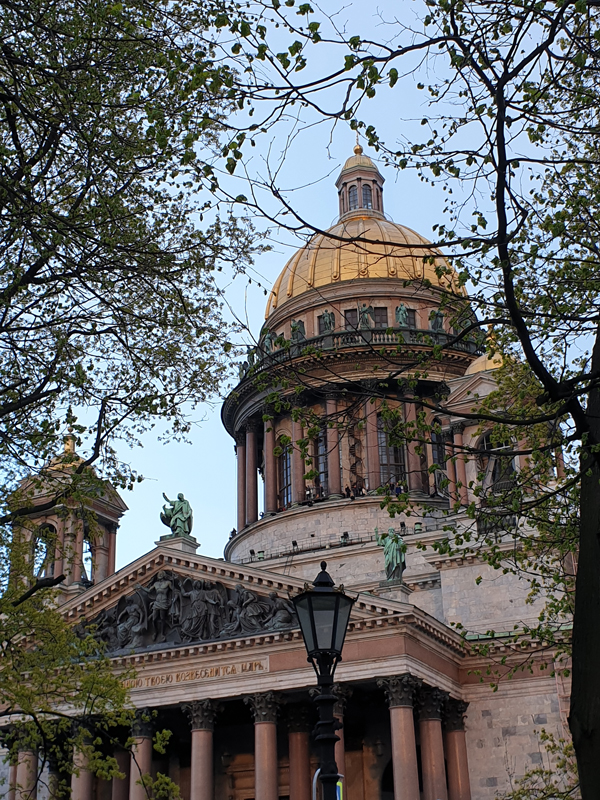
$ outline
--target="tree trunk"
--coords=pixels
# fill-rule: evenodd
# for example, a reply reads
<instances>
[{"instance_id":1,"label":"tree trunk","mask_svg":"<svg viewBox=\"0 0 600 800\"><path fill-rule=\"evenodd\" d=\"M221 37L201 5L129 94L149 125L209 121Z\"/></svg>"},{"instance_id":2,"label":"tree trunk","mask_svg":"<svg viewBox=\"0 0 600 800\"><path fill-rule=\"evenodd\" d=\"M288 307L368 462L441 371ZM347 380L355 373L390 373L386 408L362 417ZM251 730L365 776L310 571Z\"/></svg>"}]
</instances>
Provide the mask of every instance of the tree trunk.
<instances>
[{"instance_id":1,"label":"tree trunk","mask_svg":"<svg viewBox=\"0 0 600 800\"><path fill-rule=\"evenodd\" d=\"M581 459L582 475L580 506L580 533L573 633L573 657L572 690L569 722L576 753L583 800L598 800L600 795L600 476L599 453L593 454L583 451ZM590 442L600 442L600 393L594 389L589 396L587 416L590 427Z\"/></svg>"}]
</instances>

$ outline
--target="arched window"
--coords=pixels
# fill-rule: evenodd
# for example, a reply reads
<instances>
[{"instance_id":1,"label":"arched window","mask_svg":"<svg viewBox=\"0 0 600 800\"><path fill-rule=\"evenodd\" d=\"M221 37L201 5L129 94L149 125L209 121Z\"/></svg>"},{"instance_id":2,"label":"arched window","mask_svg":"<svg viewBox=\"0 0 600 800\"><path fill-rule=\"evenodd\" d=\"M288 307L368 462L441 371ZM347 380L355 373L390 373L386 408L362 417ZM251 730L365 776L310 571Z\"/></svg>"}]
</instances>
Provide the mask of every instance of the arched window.
<instances>
[{"instance_id":1,"label":"arched window","mask_svg":"<svg viewBox=\"0 0 600 800\"><path fill-rule=\"evenodd\" d=\"M315 466L318 474L315 478L315 485L317 497L323 498L328 496L328 473L327 450L327 430L324 426L320 431L315 441Z\"/></svg>"},{"instance_id":2,"label":"arched window","mask_svg":"<svg viewBox=\"0 0 600 800\"><path fill-rule=\"evenodd\" d=\"M511 489L514 484L515 465L514 458L504 454L513 448L509 443L501 445L492 443L492 433L486 433L481 440L479 447L480 452L479 459L481 470L484 474L483 481L483 487L494 492L501 492Z\"/></svg>"},{"instance_id":3,"label":"arched window","mask_svg":"<svg viewBox=\"0 0 600 800\"><path fill-rule=\"evenodd\" d=\"M278 507L283 510L287 508L291 505L292 501L291 461L291 454L287 446L283 444L283 451L278 460L278 484L279 488L278 497Z\"/></svg>"},{"instance_id":4,"label":"arched window","mask_svg":"<svg viewBox=\"0 0 600 800\"><path fill-rule=\"evenodd\" d=\"M31 540L31 560L33 571L33 577L38 578L53 576L54 571L54 563L57 532L55 527L48 523L44 523L37 528L33 534Z\"/></svg>"},{"instance_id":5,"label":"arched window","mask_svg":"<svg viewBox=\"0 0 600 800\"><path fill-rule=\"evenodd\" d=\"M400 443L396 442L392 444L390 441L390 423L383 419L381 415L378 415L377 424L379 452L380 474L380 479L381 485L389 484L395 486L405 484L406 474L404 448Z\"/></svg>"},{"instance_id":6,"label":"arched window","mask_svg":"<svg viewBox=\"0 0 600 800\"><path fill-rule=\"evenodd\" d=\"M349 188L348 197L349 195L349 209L353 210L358 208L358 190L356 185L354 185Z\"/></svg>"},{"instance_id":7,"label":"arched window","mask_svg":"<svg viewBox=\"0 0 600 800\"><path fill-rule=\"evenodd\" d=\"M363 185L362 190L362 207L370 209L373 207L372 202L372 188L368 185Z\"/></svg>"}]
</instances>

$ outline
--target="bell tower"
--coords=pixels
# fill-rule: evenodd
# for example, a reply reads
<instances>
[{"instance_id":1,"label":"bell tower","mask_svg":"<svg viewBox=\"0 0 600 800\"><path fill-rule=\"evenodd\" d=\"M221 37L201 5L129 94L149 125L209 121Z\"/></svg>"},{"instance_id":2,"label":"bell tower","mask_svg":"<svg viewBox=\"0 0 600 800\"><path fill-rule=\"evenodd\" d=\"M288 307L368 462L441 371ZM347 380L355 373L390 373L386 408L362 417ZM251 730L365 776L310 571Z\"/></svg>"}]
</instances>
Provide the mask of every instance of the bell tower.
<instances>
[{"instance_id":1,"label":"bell tower","mask_svg":"<svg viewBox=\"0 0 600 800\"><path fill-rule=\"evenodd\" d=\"M13 569L27 581L64 574L66 579L60 585L68 594L76 593L101 582L115 572L116 540L119 522L127 507L113 486L99 478L90 466L81 467L83 460L75 451L75 435L69 434L64 441L64 451L46 466L39 477L25 479L13 496L13 507L26 509L13 525Z\"/></svg>"}]
</instances>

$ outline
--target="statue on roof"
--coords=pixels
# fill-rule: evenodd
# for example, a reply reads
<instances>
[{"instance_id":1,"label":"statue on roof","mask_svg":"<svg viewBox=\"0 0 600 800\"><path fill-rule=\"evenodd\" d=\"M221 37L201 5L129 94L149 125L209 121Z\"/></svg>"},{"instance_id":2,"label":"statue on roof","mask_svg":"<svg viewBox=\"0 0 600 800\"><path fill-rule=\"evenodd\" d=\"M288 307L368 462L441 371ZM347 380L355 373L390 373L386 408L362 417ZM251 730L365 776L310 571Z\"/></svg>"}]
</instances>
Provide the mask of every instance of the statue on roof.
<instances>
[{"instance_id":1,"label":"statue on roof","mask_svg":"<svg viewBox=\"0 0 600 800\"><path fill-rule=\"evenodd\" d=\"M393 528L389 528L386 534L379 535L378 528L375 531L377 543L384 548L384 557L386 576L388 581L402 580L402 576L406 565L406 546L402 537Z\"/></svg>"},{"instance_id":2,"label":"statue on roof","mask_svg":"<svg viewBox=\"0 0 600 800\"><path fill-rule=\"evenodd\" d=\"M170 500L163 492L163 496L169 505L164 504L160 517L163 524L170 528L173 536L190 536L193 524L193 515L191 507L189 503L185 498L183 493L179 493L176 500Z\"/></svg>"}]
</instances>

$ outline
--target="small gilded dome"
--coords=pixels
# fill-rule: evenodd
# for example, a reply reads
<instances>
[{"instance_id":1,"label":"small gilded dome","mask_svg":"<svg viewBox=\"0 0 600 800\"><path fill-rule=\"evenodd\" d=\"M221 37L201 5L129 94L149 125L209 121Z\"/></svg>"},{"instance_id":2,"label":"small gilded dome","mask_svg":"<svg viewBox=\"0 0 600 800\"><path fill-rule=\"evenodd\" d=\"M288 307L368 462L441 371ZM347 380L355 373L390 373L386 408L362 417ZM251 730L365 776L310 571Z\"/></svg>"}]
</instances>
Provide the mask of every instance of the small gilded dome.
<instances>
[{"instance_id":1,"label":"small gilded dome","mask_svg":"<svg viewBox=\"0 0 600 800\"><path fill-rule=\"evenodd\" d=\"M502 366L503 362L502 356L497 353L491 358L485 353L473 361L466 370L465 375L471 375L486 371L497 369Z\"/></svg>"},{"instance_id":2,"label":"small gilded dome","mask_svg":"<svg viewBox=\"0 0 600 800\"><path fill-rule=\"evenodd\" d=\"M350 218L340 221L324 234L317 234L289 260L274 285L269 298L266 310L266 318L288 300L311 290L345 281L361 279L392 279L422 283L427 282L433 286L465 294L458 284L457 275L438 252L429 247L430 242L411 229L382 218L357 214ZM363 238L370 241L355 241ZM358 154L356 158L366 158Z\"/></svg>"},{"instance_id":3,"label":"small gilded dome","mask_svg":"<svg viewBox=\"0 0 600 800\"><path fill-rule=\"evenodd\" d=\"M359 167L365 169L371 169L378 172L377 168L370 157L363 155L363 149L359 143L354 148L354 155L347 159L342 170L342 174L348 170Z\"/></svg>"}]
</instances>

